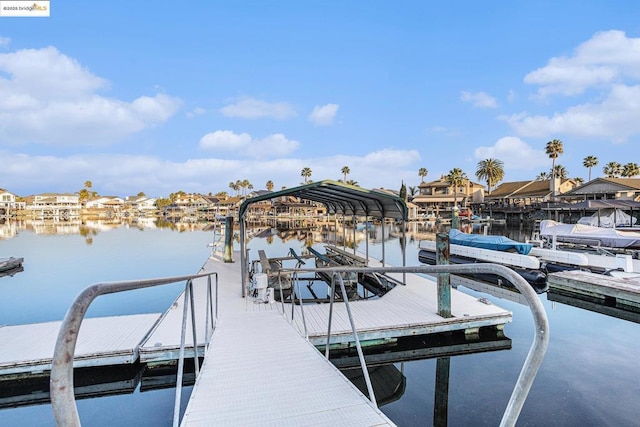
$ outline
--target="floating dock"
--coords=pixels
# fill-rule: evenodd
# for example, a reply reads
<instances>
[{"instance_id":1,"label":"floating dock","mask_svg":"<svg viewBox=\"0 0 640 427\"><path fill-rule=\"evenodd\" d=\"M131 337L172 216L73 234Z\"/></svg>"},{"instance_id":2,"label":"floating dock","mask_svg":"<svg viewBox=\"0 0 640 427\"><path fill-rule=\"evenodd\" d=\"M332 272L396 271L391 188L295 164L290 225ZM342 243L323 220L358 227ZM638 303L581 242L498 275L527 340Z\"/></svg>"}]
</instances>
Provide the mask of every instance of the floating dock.
<instances>
[{"instance_id":1,"label":"floating dock","mask_svg":"<svg viewBox=\"0 0 640 427\"><path fill-rule=\"evenodd\" d=\"M138 348L161 317L160 313L96 318L89 318L84 321L80 330L74 360L74 368L134 364L138 359ZM61 321L43 323L0 327L0 376L36 374L50 371L55 344Z\"/></svg>"},{"instance_id":2,"label":"floating dock","mask_svg":"<svg viewBox=\"0 0 640 427\"><path fill-rule=\"evenodd\" d=\"M640 312L640 277L630 278L614 277L595 273L576 270L553 273L547 276L550 292L562 295L577 296L612 307L622 308L626 310Z\"/></svg>"}]
</instances>

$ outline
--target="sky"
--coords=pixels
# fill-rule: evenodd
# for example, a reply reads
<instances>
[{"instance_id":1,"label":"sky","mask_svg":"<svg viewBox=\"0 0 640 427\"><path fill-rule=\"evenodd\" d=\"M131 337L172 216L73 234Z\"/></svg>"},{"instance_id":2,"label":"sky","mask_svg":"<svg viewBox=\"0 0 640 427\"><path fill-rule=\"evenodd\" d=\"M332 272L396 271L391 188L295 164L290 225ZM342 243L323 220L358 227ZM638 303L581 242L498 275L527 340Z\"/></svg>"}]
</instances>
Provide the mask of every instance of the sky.
<instances>
[{"instance_id":1,"label":"sky","mask_svg":"<svg viewBox=\"0 0 640 427\"><path fill-rule=\"evenodd\" d=\"M582 159L595 155L600 163L591 171L594 179L608 161L640 163L640 6L636 0L592 0L483 2L473 1L243 1L67 2L51 0L49 17L0 17L0 187L21 196L50 192L75 193L89 180L99 195L126 196L140 193L161 198L178 191L202 193L232 192L228 183L246 179L259 191L271 180L276 190L302 184L301 169L311 168L311 180L342 179L342 167L351 169L347 178L368 189L419 185L418 169L428 169L427 182L460 167L474 182L478 161L490 158L504 161L505 181L529 180L551 169L552 160L544 153L547 141L560 139L565 151L556 161L573 177L589 178Z\"/></svg>"}]
</instances>

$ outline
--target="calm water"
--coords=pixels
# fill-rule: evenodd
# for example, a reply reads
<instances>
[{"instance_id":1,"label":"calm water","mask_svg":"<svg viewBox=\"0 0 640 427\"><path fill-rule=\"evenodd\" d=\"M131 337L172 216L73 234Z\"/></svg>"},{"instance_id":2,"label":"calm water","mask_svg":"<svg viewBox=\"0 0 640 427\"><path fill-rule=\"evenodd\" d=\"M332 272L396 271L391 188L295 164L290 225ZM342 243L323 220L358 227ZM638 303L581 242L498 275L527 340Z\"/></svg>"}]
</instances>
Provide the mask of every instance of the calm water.
<instances>
[{"instance_id":1,"label":"calm water","mask_svg":"<svg viewBox=\"0 0 640 427\"><path fill-rule=\"evenodd\" d=\"M12 277L0 277L0 326L60 320L74 297L87 285L98 282L191 274L198 271L208 256L212 233L193 226L179 229L129 226L38 227L4 224L0 235L11 236L0 240L0 257L23 256L25 270ZM545 294L540 296L547 311L551 329L550 347L517 424L523 426L625 426L640 425L640 407L637 403L640 392L640 324L548 300ZM475 296L487 298L497 305L513 311L513 322L505 327L505 335L512 340L510 349L450 357L448 384L448 426L494 426L499 422L533 338L532 319L527 307L506 299L460 287L463 291ZM138 388L130 393L78 400L81 420L85 426L144 425L154 426L171 425L174 389L143 391ZM385 378L404 378L404 391L398 399L381 406L381 410L400 426L433 425L437 359L423 359L386 366ZM164 311L179 293L182 284L156 289L148 289L126 294L101 297L93 304L89 316L100 316ZM50 404L35 404L16 408L0 409L0 426L47 426L54 424ZM266 249L268 254L285 254L290 246L300 252L310 240L303 232L251 240L250 247ZM387 262L400 264L400 241L392 235L386 243ZM407 239L407 265L417 265L418 240ZM531 231L505 228L491 230L492 234L504 234L523 241ZM373 257L381 255L381 245L372 239L368 250ZM364 251L364 242L360 242L359 250Z\"/></svg>"}]
</instances>

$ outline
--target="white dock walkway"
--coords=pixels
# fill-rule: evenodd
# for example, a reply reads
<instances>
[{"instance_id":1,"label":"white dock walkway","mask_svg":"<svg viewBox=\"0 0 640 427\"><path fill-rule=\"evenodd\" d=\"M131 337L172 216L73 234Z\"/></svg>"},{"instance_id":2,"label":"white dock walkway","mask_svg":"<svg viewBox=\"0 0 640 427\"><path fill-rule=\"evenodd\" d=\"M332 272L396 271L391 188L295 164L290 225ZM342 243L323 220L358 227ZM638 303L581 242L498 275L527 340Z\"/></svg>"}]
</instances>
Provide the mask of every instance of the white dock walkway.
<instances>
[{"instance_id":1,"label":"white dock walkway","mask_svg":"<svg viewBox=\"0 0 640 427\"><path fill-rule=\"evenodd\" d=\"M84 319L80 330L74 360L74 367L87 367L135 363L138 358L138 348L160 317L159 313ZM50 371L52 358L61 321L43 323L0 327L0 375L16 375Z\"/></svg>"},{"instance_id":2,"label":"white dock walkway","mask_svg":"<svg viewBox=\"0 0 640 427\"><path fill-rule=\"evenodd\" d=\"M239 314L224 316L216 330L200 376L196 382L182 422L183 426L227 425L232 426L269 426L340 425L377 426L394 424L382 413L312 345L295 332L284 318L276 311Z\"/></svg>"},{"instance_id":3,"label":"white dock walkway","mask_svg":"<svg viewBox=\"0 0 640 427\"><path fill-rule=\"evenodd\" d=\"M513 319L510 311L480 301L476 298L451 288L452 318L443 318L437 314L437 287L434 279L406 273L405 286L398 285L379 300L354 301L351 305L360 340L372 340L471 329L490 326L500 327ZM241 298L239 263L224 263L211 257L202 268L203 272L217 271L219 275L219 317L236 313L278 310L281 303L267 304L255 304L252 298ZM145 343L140 347L140 360L147 363L164 362L177 359L179 345L184 296L180 295ZM326 344L329 304L306 304L304 308L309 340L315 345ZM341 343L354 342L344 303L337 303L334 307L331 343ZM206 285L205 279L195 279L194 284L198 344L202 355L205 330L204 326ZM304 333L300 306L295 306L294 324L300 333ZM190 334L188 334L186 354L193 355ZM381 266L381 262L370 260L369 265L373 267ZM392 277L402 281L402 273L392 273ZM291 309L290 304L285 304L287 312ZM191 324L188 318L188 329Z\"/></svg>"}]
</instances>

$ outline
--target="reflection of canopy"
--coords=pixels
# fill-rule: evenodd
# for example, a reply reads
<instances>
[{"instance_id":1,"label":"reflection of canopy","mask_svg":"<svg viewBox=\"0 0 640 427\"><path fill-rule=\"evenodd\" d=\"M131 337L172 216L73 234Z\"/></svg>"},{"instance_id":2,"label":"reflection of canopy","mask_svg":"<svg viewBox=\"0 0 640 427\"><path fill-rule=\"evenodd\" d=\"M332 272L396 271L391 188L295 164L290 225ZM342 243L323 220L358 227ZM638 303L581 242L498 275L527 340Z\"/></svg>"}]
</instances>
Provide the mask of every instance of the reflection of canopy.
<instances>
[{"instance_id":1,"label":"reflection of canopy","mask_svg":"<svg viewBox=\"0 0 640 427\"><path fill-rule=\"evenodd\" d=\"M403 220L408 219L408 209L405 203L400 197L380 191L365 189L329 180L325 180L275 192L269 193L247 199L240 205L239 217L242 219L248 208L253 203L285 196L292 196L321 203L326 206L329 213L346 215L367 216L378 218L389 218Z\"/></svg>"}]
</instances>

